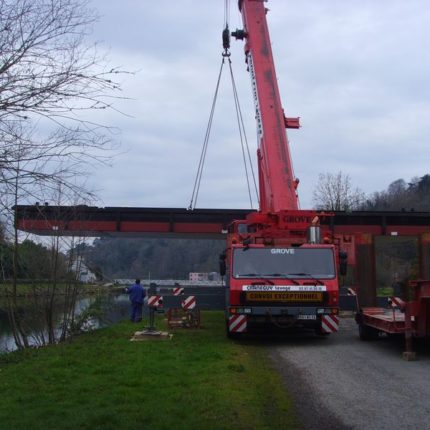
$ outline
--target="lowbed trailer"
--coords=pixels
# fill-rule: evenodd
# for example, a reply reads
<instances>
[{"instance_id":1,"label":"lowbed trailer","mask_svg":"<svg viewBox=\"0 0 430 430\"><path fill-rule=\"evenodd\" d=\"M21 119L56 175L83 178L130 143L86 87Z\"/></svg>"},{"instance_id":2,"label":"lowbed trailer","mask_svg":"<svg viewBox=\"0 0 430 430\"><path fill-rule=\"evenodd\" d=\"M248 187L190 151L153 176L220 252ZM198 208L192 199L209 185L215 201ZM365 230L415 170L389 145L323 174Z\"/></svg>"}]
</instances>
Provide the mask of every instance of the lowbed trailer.
<instances>
[{"instance_id":1,"label":"lowbed trailer","mask_svg":"<svg viewBox=\"0 0 430 430\"><path fill-rule=\"evenodd\" d=\"M388 299L388 308L372 307L360 307L357 300L357 310L356 319L359 329L359 335L361 340L370 340L378 338L380 332L388 334L405 334L405 351L402 356L409 361L415 359L415 353L413 350L412 339L417 338L430 337L430 280L416 280L409 283L407 292L408 300L404 301L397 297L392 297Z\"/></svg>"}]
</instances>

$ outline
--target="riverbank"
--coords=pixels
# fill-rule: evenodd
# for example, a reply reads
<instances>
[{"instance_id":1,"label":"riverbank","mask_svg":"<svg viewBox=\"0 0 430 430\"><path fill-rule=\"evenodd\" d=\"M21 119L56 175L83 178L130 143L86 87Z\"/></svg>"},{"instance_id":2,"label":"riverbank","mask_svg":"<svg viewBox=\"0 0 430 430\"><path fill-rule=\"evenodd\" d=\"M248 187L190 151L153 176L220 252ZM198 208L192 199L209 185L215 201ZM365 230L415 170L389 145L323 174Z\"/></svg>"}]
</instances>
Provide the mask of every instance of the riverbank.
<instances>
[{"instance_id":1,"label":"riverbank","mask_svg":"<svg viewBox=\"0 0 430 430\"><path fill-rule=\"evenodd\" d=\"M234 342L225 338L223 312L203 312L203 328L199 330L174 330L172 340L129 342L132 333L141 327L127 322L79 336L66 343L41 349L10 353L0 356L0 388L2 395L0 406L0 421L6 429L94 429L115 430L140 428L157 429L185 429L194 428L217 429L296 429L300 427L294 415L290 398L283 388L278 376L266 354L264 345Z\"/></svg>"},{"instance_id":2,"label":"riverbank","mask_svg":"<svg viewBox=\"0 0 430 430\"><path fill-rule=\"evenodd\" d=\"M72 287L77 288L78 295L118 294L122 293L124 291L124 287L110 283L108 284L84 284L78 283L74 285L63 283L58 283L56 286L56 290L55 295L58 296L69 294ZM26 283L27 282L19 283L17 285L16 297L25 297L42 296L46 293L48 295L52 295L52 290L53 286L45 281L40 282ZM12 284L8 283L0 283L0 297L12 297Z\"/></svg>"}]
</instances>

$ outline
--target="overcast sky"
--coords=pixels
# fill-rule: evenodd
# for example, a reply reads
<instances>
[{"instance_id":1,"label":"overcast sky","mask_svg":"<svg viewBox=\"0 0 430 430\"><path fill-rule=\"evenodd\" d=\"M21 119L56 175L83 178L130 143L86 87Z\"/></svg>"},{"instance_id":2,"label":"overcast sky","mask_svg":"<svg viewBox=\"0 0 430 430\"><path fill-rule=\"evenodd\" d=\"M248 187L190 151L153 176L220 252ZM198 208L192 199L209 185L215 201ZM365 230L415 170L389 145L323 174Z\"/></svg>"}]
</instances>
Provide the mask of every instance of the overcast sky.
<instances>
[{"instance_id":1,"label":"overcast sky","mask_svg":"<svg viewBox=\"0 0 430 430\"><path fill-rule=\"evenodd\" d=\"M312 207L312 195L319 173L342 171L350 176L353 184L367 193L384 189L394 180L401 178L406 180L429 173L430 99L430 2L426 0L271 0L265 5L270 9L268 19L282 101L287 117L301 116L302 129L288 131L295 174L300 179L299 194L302 209ZM224 0L92 0L101 17L93 35L108 52L110 64L137 73L121 78L124 96L133 99L116 103L116 107L130 116L112 112L105 114L104 122L121 130L116 138L122 142L122 153L115 158L113 166L96 169L92 181L101 198L100 206L174 207L186 208L189 204L221 60L221 35L224 17ZM230 83L225 72L220 91L197 208L250 208ZM255 155L256 139L250 80L245 68L242 42L232 40L232 61L252 154ZM236 0L231 0L230 28L242 27Z\"/></svg>"}]
</instances>

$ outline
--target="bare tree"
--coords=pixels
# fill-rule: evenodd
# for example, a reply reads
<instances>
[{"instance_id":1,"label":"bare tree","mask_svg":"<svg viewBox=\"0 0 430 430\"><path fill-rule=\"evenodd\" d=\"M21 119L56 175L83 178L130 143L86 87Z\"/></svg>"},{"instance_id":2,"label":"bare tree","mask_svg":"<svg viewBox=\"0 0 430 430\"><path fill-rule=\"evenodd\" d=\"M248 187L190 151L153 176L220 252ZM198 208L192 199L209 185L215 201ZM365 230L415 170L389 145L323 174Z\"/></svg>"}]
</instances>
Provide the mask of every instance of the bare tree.
<instances>
[{"instance_id":1,"label":"bare tree","mask_svg":"<svg viewBox=\"0 0 430 430\"><path fill-rule=\"evenodd\" d=\"M85 112L110 108L120 89L113 79L120 71L107 67L104 58L99 55L96 45L87 43L87 37L97 16L88 6L88 0L0 0L0 184L15 183L16 165L19 159L20 167L20 186L37 183L55 187L59 180L63 181L63 186L74 187L73 180L82 171L84 162L107 161L106 149L113 149L107 128L92 122Z\"/></svg>"},{"instance_id":2,"label":"bare tree","mask_svg":"<svg viewBox=\"0 0 430 430\"><path fill-rule=\"evenodd\" d=\"M44 201L60 196L62 203L86 203L95 195L85 186L85 176L95 163L109 161L113 145L108 128L91 120L88 113L113 107L112 102L117 98L120 88L114 80L119 70L107 67L106 60L98 53L97 45L86 42L97 17L95 12L89 8L89 0L0 0L0 210L3 217L14 218L10 206L26 201ZM43 296L34 295L34 300L39 301L46 310L47 332L41 334L42 343L57 341L57 336L54 310L59 293L64 294L63 289L58 289L61 251L61 231L52 242L52 269L50 283ZM17 346L21 348L29 346L27 321L21 316L17 299L17 275L20 262L19 247L19 234L14 224L10 222L14 265L9 307L9 313ZM67 295L68 311L72 318L77 288L72 280L70 286L71 295ZM68 324L64 323L61 338L65 336Z\"/></svg>"},{"instance_id":3,"label":"bare tree","mask_svg":"<svg viewBox=\"0 0 430 430\"><path fill-rule=\"evenodd\" d=\"M44 253L45 274L43 279L35 279L34 265L27 264L23 255L16 223L14 223L13 241L11 245L12 251L12 277L7 291L9 320L16 346L21 349L34 345L43 345L56 343L63 340L73 332L80 328L76 321L76 306L78 297L82 290L77 274L77 270L73 266L74 261L79 260L78 245L81 239L75 237L71 238L64 236L64 231L61 226L64 219L76 219L75 209L77 201L82 202L82 195L77 193L76 200L70 200L70 191L66 194L62 194L62 187L59 181L56 194L52 189L47 188L43 197L55 202L56 206L70 205L67 213L61 212L61 219L56 220L58 227L52 230L49 244ZM23 276L25 280L27 295L26 303L31 312L28 314L21 309L22 303L18 298L23 291L18 283ZM33 316L44 323L35 325ZM21 175L16 174L17 184ZM15 199L19 191L17 185ZM86 322L81 317L80 324Z\"/></svg>"},{"instance_id":4,"label":"bare tree","mask_svg":"<svg viewBox=\"0 0 430 430\"><path fill-rule=\"evenodd\" d=\"M110 108L120 89L113 79L121 71L106 67L105 59L99 55L96 45L87 42L87 38L97 17L94 11L90 9L88 0L0 0L0 209L2 217L8 217L4 210L13 204L38 201L50 191L56 193L60 185L63 195L68 194L74 199L79 196L84 200L92 199L94 195L85 185L85 176L89 174L94 163L109 162L114 146L108 128L90 121L89 111Z\"/></svg>"},{"instance_id":5,"label":"bare tree","mask_svg":"<svg viewBox=\"0 0 430 430\"><path fill-rule=\"evenodd\" d=\"M337 174L325 173L320 174L318 182L313 193L313 201L316 208L322 210L345 211L359 209L365 199L364 193L358 188L353 188L349 175L345 175L340 170Z\"/></svg>"},{"instance_id":6,"label":"bare tree","mask_svg":"<svg viewBox=\"0 0 430 430\"><path fill-rule=\"evenodd\" d=\"M65 117L70 118L70 112L85 109L104 109L110 105L106 92L119 87L110 79L116 70L105 70L99 68L101 60L94 46L87 47L84 41L97 17L94 12L88 8L88 0L1 0L0 5L1 26L0 31L0 53L1 57L0 76L0 89L2 96L0 102L0 118L2 122L13 117L25 118L32 114L43 115L55 120L60 120Z\"/></svg>"}]
</instances>

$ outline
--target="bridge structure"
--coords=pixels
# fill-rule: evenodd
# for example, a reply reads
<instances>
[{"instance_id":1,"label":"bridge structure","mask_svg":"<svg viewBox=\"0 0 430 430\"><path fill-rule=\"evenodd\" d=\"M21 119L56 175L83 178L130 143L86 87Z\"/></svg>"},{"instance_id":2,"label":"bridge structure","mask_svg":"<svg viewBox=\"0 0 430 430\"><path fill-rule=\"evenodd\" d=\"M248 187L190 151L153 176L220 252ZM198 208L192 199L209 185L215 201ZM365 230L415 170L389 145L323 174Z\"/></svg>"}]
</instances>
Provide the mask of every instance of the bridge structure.
<instances>
[{"instance_id":1,"label":"bridge structure","mask_svg":"<svg viewBox=\"0 0 430 430\"><path fill-rule=\"evenodd\" d=\"M117 237L156 237L214 239L225 239L231 222L237 220L245 219L252 209L198 209L190 210L179 208L99 207L81 205L77 206L53 206L36 204L15 206L15 222L19 230L39 235L83 236L92 237L108 236ZM321 224L323 235L331 235L348 254L349 275L347 282L357 287L360 294L360 301L363 306L376 306L376 282L375 245L379 238L388 238L394 242L402 237L411 237L416 239L419 277L423 279L430 279L430 212L401 211L397 212L383 212L359 211L345 212L339 211L328 217L321 217Z\"/></svg>"}]
</instances>

